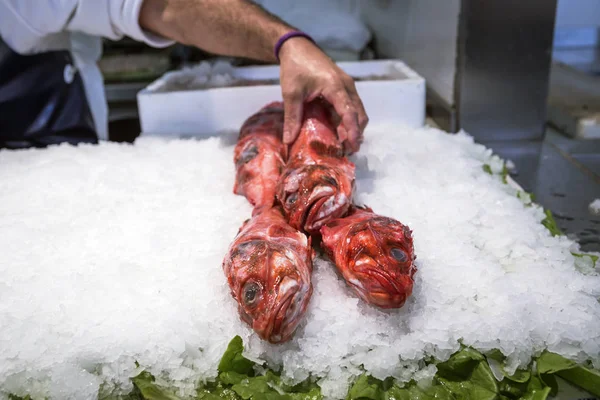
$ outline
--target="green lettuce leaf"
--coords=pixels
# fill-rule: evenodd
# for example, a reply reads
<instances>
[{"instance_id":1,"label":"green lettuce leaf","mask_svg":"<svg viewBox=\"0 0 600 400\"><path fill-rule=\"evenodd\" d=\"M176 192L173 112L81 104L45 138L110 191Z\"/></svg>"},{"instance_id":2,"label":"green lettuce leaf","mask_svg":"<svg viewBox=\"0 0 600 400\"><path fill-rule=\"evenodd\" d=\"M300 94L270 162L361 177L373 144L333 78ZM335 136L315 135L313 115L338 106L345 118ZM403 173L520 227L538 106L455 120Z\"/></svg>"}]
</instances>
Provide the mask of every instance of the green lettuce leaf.
<instances>
[{"instance_id":1,"label":"green lettuce leaf","mask_svg":"<svg viewBox=\"0 0 600 400\"><path fill-rule=\"evenodd\" d=\"M595 395L600 396L600 372L578 364L555 353L545 352L536 360L536 369L518 370L511 376L504 373L504 368L499 368L504 375L499 382L492 372L489 362L504 364L505 358L500 351L493 351L483 354L466 346L446 361L436 364L438 370L429 387L421 387L413 381L401 388L390 378L383 381L364 374L358 377L349 390L345 400L455 400L462 399L493 400L544 400L556 394L558 390L556 375ZM254 363L241 356L244 350L241 338L237 335L230 343L219 365L219 375L215 382L211 382L198 389L196 400L322 400L323 396L318 385L309 379L294 386L284 384L277 372L268 369L264 375L255 376ZM145 371L132 379L135 387L135 396L126 397L131 400L182 400L157 385L153 376Z\"/></svg>"},{"instance_id":2,"label":"green lettuce leaf","mask_svg":"<svg viewBox=\"0 0 600 400\"><path fill-rule=\"evenodd\" d=\"M589 257L592 259L593 265L595 268L600 256L584 253L579 253L571 252L572 255L579 258L583 258L585 256Z\"/></svg>"},{"instance_id":3,"label":"green lettuce leaf","mask_svg":"<svg viewBox=\"0 0 600 400\"><path fill-rule=\"evenodd\" d=\"M432 386L425 388L421 388L412 382L405 387L401 387L387 380L383 381L376 379L363 373L355 382L348 393L347 400L432 400L436 399L441 400L453 400L455 398L447 389L434 379Z\"/></svg>"},{"instance_id":4,"label":"green lettuce leaf","mask_svg":"<svg viewBox=\"0 0 600 400\"><path fill-rule=\"evenodd\" d=\"M197 399L202 400L223 400L221 399L230 400L240 400L240 398L234 391L227 387L217 380L217 382L210 383L202 387L198 390Z\"/></svg>"},{"instance_id":5,"label":"green lettuce leaf","mask_svg":"<svg viewBox=\"0 0 600 400\"><path fill-rule=\"evenodd\" d=\"M198 399L215 400L217 398L231 400L317 400L322 399L320 388L309 380L293 386L285 385L278 374L268 369L264 375L256 376L253 368L255 363L241 356L244 350L242 338L237 335L230 343L219 365L219 375L216 382L206 385L198 392Z\"/></svg>"},{"instance_id":6,"label":"green lettuce leaf","mask_svg":"<svg viewBox=\"0 0 600 400\"><path fill-rule=\"evenodd\" d=\"M506 375L505 374L506 379L507 379L513 382L520 383L525 383L529 381L531 377L531 372L527 370L517 370L512 376Z\"/></svg>"},{"instance_id":7,"label":"green lettuce leaf","mask_svg":"<svg viewBox=\"0 0 600 400\"><path fill-rule=\"evenodd\" d=\"M382 383L380 380L370 377L364 374L358 378L350 389L347 398L349 400L367 399L374 400L380 400L382 397Z\"/></svg>"},{"instance_id":8,"label":"green lettuce leaf","mask_svg":"<svg viewBox=\"0 0 600 400\"><path fill-rule=\"evenodd\" d=\"M244 349L242 340L240 336L235 336L230 342L219 364L218 369L219 373L226 372L234 372L245 375L252 376L254 371L253 368L255 363L245 358L242 354Z\"/></svg>"},{"instance_id":9,"label":"green lettuce leaf","mask_svg":"<svg viewBox=\"0 0 600 400\"><path fill-rule=\"evenodd\" d=\"M567 359L555 353L549 352L544 352L537 360L537 369L540 374L552 374L566 369L570 369L578 365L573 361Z\"/></svg>"},{"instance_id":10,"label":"green lettuce leaf","mask_svg":"<svg viewBox=\"0 0 600 400\"><path fill-rule=\"evenodd\" d=\"M579 365L576 367L558 372L557 375L577 386L596 396L600 396L600 371Z\"/></svg>"},{"instance_id":11,"label":"green lettuce leaf","mask_svg":"<svg viewBox=\"0 0 600 400\"><path fill-rule=\"evenodd\" d=\"M596 396L600 396L600 371L580 365L573 361L552 352L544 352L537 361L537 366L538 372L542 375L556 374L567 381L587 391Z\"/></svg>"},{"instance_id":12,"label":"green lettuce leaf","mask_svg":"<svg viewBox=\"0 0 600 400\"><path fill-rule=\"evenodd\" d=\"M433 386L427 389L422 389L413 384L405 388L401 388L395 385L383 393L383 400L451 400L455 399L443 386Z\"/></svg>"},{"instance_id":13,"label":"green lettuce leaf","mask_svg":"<svg viewBox=\"0 0 600 400\"><path fill-rule=\"evenodd\" d=\"M546 209L543 213L547 216L542 220L542 223L550 232L553 236L560 236L564 235L563 233L558 226L555 220L551 211Z\"/></svg>"},{"instance_id":14,"label":"green lettuce leaf","mask_svg":"<svg viewBox=\"0 0 600 400\"><path fill-rule=\"evenodd\" d=\"M174 395L170 393L165 389L161 388L155 384L155 379L153 375L146 371L144 371L132 379L134 386L137 390L137 394L144 400L182 400L181 398Z\"/></svg>"},{"instance_id":15,"label":"green lettuce leaf","mask_svg":"<svg viewBox=\"0 0 600 400\"><path fill-rule=\"evenodd\" d=\"M449 392L458 398L489 400L497 399L499 392L498 383L493 375L489 365L482 354L470 348L466 348L455 354L447 361L438 365L438 374L437 378L440 383L447 388Z\"/></svg>"}]
</instances>

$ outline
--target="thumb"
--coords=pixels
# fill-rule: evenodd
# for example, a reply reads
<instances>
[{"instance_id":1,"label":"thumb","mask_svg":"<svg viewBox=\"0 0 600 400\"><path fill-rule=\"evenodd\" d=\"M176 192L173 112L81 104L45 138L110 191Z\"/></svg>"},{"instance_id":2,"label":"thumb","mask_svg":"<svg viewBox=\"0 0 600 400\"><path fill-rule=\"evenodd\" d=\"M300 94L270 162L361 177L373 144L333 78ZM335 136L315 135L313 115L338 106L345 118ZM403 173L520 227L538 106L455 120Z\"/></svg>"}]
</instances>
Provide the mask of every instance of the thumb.
<instances>
[{"instance_id":1,"label":"thumb","mask_svg":"<svg viewBox=\"0 0 600 400\"><path fill-rule=\"evenodd\" d=\"M303 114L303 99L300 93L295 93L288 96L284 96L284 120L283 141L286 145L294 142L298 135L301 127L301 122Z\"/></svg>"}]
</instances>

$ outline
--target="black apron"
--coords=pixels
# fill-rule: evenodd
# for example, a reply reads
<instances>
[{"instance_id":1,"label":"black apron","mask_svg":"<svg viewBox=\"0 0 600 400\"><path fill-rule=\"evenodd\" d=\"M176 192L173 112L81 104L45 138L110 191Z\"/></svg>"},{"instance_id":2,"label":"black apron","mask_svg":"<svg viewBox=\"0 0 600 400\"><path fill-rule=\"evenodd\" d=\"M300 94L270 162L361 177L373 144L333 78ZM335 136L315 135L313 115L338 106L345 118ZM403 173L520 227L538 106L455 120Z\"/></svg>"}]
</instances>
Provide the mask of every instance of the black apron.
<instances>
[{"instance_id":1,"label":"black apron","mask_svg":"<svg viewBox=\"0 0 600 400\"><path fill-rule=\"evenodd\" d=\"M88 104L82 79L75 67L70 51L54 51L32 55L19 55L0 39L0 148L17 149L36 147L45 147L49 145L63 143L98 143L93 117Z\"/></svg>"}]
</instances>

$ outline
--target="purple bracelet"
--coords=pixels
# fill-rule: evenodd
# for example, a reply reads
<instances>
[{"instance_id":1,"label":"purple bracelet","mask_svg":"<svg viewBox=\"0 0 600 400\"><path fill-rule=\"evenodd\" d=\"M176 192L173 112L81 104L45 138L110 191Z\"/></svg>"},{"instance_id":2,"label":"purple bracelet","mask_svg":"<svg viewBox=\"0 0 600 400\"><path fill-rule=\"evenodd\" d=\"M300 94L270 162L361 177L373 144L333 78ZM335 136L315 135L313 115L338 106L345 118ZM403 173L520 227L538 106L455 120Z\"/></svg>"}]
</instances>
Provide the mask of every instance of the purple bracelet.
<instances>
[{"instance_id":1,"label":"purple bracelet","mask_svg":"<svg viewBox=\"0 0 600 400\"><path fill-rule=\"evenodd\" d=\"M289 39L293 38L294 37L303 37L309 40L314 43L315 43L313 39L307 34L303 32L299 31L291 31L281 36L278 40L275 46L274 51L276 59L279 61L279 53L283 44Z\"/></svg>"}]
</instances>

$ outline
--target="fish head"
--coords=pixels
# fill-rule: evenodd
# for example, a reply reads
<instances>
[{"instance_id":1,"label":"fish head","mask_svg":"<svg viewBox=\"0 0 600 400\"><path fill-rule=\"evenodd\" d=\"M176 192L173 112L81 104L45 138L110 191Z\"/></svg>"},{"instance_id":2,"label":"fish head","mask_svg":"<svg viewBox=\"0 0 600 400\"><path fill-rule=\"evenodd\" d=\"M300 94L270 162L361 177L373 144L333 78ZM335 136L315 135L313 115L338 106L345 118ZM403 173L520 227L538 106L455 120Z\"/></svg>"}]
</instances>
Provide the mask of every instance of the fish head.
<instances>
[{"instance_id":1,"label":"fish head","mask_svg":"<svg viewBox=\"0 0 600 400\"><path fill-rule=\"evenodd\" d=\"M305 104L304 111L303 124L300 132L298 136L291 146L289 153L295 158L304 159L309 158L321 162L324 160L339 159L344 156L343 146L336 132L339 122L335 123L335 112L331 106L321 99L317 99Z\"/></svg>"},{"instance_id":2,"label":"fish head","mask_svg":"<svg viewBox=\"0 0 600 400\"><path fill-rule=\"evenodd\" d=\"M377 215L368 209L353 208L348 217L335 220L321 229L324 247L346 280L360 297L368 303L381 308L401 308L412 293L414 274L416 270L414 263L415 257L411 229L394 219Z\"/></svg>"},{"instance_id":3,"label":"fish head","mask_svg":"<svg viewBox=\"0 0 600 400\"><path fill-rule=\"evenodd\" d=\"M292 165L286 168L281 178L277 192L278 199L288 217L291 226L311 234L316 234L323 225L336 218L343 216L350 207L354 190L354 165L341 159L337 165L317 164L300 165L296 166Z\"/></svg>"},{"instance_id":4,"label":"fish head","mask_svg":"<svg viewBox=\"0 0 600 400\"><path fill-rule=\"evenodd\" d=\"M270 141L268 136L262 135L248 135L239 140L234 150L234 161L236 169L236 177L234 187L234 193L246 196L252 205L256 207L268 207L272 206L275 200L275 194L277 183L285 165L283 150L283 146L276 146Z\"/></svg>"},{"instance_id":5,"label":"fish head","mask_svg":"<svg viewBox=\"0 0 600 400\"><path fill-rule=\"evenodd\" d=\"M251 134L261 133L265 133L270 136L274 136L274 139L281 141L283 133L284 113L283 102L273 102L264 106L257 112L245 120L240 129L239 139L240 139Z\"/></svg>"},{"instance_id":6,"label":"fish head","mask_svg":"<svg viewBox=\"0 0 600 400\"><path fill-rule=\"evenodd\" d=\"M250 240L238 244L226 262L234 273L229 275L232 294L237 301L241 318L252 327L259 337L272 343L281 343L290 339L301 321L312 293L312 286L310 282L310 267L306 265L306 255L299 254L289 247L283 244L267 240Z\"/></svg>"}]
</instances>

